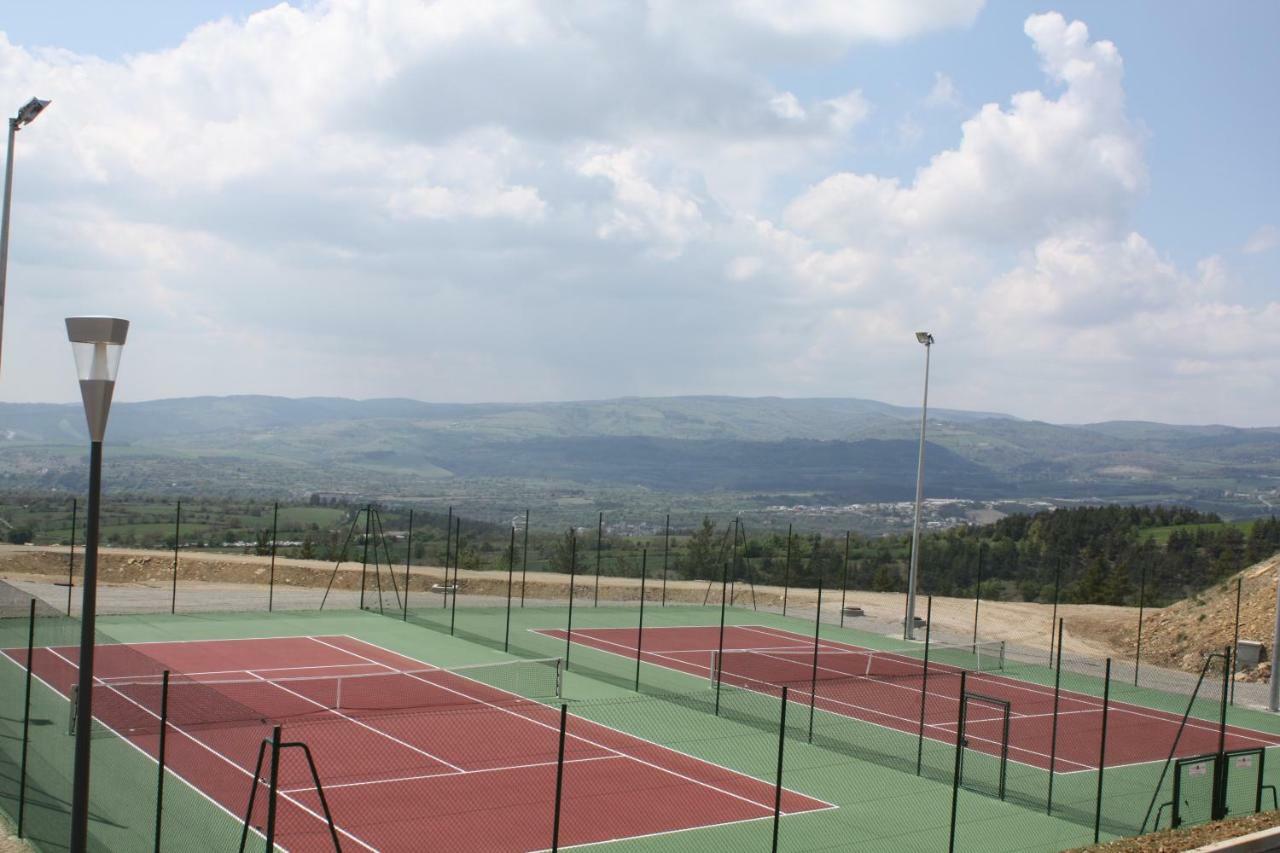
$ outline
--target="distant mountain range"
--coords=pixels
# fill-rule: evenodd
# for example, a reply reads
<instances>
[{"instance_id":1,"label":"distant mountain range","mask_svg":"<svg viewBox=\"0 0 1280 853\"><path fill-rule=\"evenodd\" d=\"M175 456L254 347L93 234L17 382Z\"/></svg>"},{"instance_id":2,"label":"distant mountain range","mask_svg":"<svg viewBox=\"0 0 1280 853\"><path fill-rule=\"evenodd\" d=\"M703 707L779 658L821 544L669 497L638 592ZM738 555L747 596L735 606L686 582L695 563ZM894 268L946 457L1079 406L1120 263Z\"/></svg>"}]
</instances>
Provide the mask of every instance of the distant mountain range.
<instances>
[{"instance_id":1,"label":"distant mountain range","mask_svg":"<svg viewBox=\"0 0 1280 853\"><path fill-rule=\"evenodd\" d=\"M237 396L189 398L115 404L108 432L108 472L112 488L150 493L276 495L323 491L425 496L473 492L476 483L497 494L512 489L619 493L631 489L674 494L739 494L759 501L868 502L909 500L914 492L919 410L866 400L708 397L632 398L599 401L514 404L436 404L403 399L368 400ZM994 413L930 410L926 469L928 495L976 500L1049 497L1078 500L1183 502L1232 514L1259 514L1280 500L1280 428L1247 429L1134 422L1056 425ZM82 489L87 436L80 405L0 404L0 488L10 490Z\"/></svg>"}]
</instances>

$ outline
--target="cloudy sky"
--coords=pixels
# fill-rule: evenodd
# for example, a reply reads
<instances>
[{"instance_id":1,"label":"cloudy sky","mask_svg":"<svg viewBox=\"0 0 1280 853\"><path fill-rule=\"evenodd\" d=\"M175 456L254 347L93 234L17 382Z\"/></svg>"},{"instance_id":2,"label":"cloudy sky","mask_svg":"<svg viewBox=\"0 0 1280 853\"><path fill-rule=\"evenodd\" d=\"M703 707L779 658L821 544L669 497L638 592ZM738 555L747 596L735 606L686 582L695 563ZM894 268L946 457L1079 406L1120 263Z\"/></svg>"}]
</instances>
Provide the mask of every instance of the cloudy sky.
<instances>
[{"instance_id":1,"label":"cloudy sky","mask_svg":"<svg viewBox=\"0 0 1280 853\"><path fill-rule=\"evenodd\" d=\"M912 332L934 331L931 403L1069 423L1118 418L1246 425L1280 424L1280 121L1274 108L1280 4L816 0L547 0L337 0L299 3L47 0L8 8L0 27L0 102L14 109L35 94L54 102L18 139L0 401L66 401L78 399L62 316L105 312L133 320L117 393L123 399L238 393L506 401L681 394L856 396L917 405L924 355Z\"/></svg>"}]
</instances>

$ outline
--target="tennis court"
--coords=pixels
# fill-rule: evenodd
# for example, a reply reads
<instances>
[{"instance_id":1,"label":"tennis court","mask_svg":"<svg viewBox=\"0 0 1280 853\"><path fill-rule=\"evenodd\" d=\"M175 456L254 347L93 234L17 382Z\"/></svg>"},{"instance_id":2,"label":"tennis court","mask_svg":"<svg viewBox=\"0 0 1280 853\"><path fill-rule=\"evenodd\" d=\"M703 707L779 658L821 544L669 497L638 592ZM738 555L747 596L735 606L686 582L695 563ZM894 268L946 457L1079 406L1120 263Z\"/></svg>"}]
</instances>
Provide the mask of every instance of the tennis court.
<instances>
[{"instance_id":1,"label":"tennis court","mask_svg":"<svg viewBox=\"0 0 1280 853\"><path fill-rule=\"evenodd\" d=\"M356 637L341 635L142 643L99 646L95 663L95 719L108 731L154 759L161 733L154 698L160 689L158 668L176 673L170 684L167 767L217 808L240 819L255 785L254 762L271 726L282 725L286 740L306 743L315 759L322 788L344 849L539 850L551 846L560 730L559 709L548 703L560 692L558 661L517 661L451 669L437 668ZM564 772L576 781L565 789L559 828L560 848L773 818L776 790L774 784L583 718L571 716L566 726ZM280 764L277 844L290 851L334 849L315 779L301 756L288 756ZM76 678L77 648L44 647L35 649L32 672L41 682L69 698ZM832 804L783 789L780 808L785 816L834 808ZM255 810L255 826L266 817Z\"/></svg>"},{"instance_id":2,"label":"tennis court","mask_svg":"<svg viewBox=\"0 0 1280 853\"><path fill-rule=\"evenodd\" d=\"M828 639L818 640L816 658L814 638L768 625L727 625L722 632L715 626L664 626L645 629L642 649L637 650L638 631L632 628L574 628L572 643L629 658L639 657L650 664L710 679L718 676L721 683L773 695L788 684L792 701L827 712L911 735L920 731L922 690L928 689L923 702L924 737L954 745L959 703L959 671L969 669L967 691L1008 703L1011 713L1007 742L1009 760L1048 771L1051 761L1055 773L1066 774L1096 770L1103 714L1102 701L1096 696L1063 689L1058 696L1056 749L1054 743L1054 689L1045 685L1014 678L1004 672L1002 655L989 644L937 648L926 672L923 660L910 652L876 650ZM1182 719L1181 714L1114 700L1109 705L1105 768L1165 761ZM993 709L980 716L970 711L965 731L967 748L999 756L1004 744L1002 715ZM1178 757L1218 751L1218 722L1192 718L1178 740ZM1280 736L1236 726L1226 727L1226 749L1280 746ZM566 631L540 628L539 633L564 641Z\"/></svg>"}]
</instances>

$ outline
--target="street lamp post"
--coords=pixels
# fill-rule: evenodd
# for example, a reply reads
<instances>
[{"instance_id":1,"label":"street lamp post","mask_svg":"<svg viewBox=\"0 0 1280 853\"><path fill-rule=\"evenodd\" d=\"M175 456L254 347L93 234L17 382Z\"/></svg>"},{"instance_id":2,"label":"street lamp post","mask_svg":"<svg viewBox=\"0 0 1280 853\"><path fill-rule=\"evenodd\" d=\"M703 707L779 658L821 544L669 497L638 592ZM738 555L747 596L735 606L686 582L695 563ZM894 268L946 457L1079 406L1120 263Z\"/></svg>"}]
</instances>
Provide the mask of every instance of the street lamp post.
<instances>
[{"instance_id":1,"label":"street lamp post","mask_svg":"<svg viewBox=\"0 0 1280 853\"><path fill-rule=\"evenodd\" d=\"M914 639L915 604L918 579L919 547L919 534L923 487L925 444L930 354L934 338L929 332L916 332L916 340L926 348L926 360L919 446L914 518L907 595L907 604L904 622L904 638L908 640Z\"/></svg>"},{"instance_id":2,"label":"street lamp post","mask_svg":"<svg viewBox=\"0 0 1280 853\"><path fill-rule=\"evenodd\" d=\"M7 270L12 180L15 136L18 130L31 123L50 102L33 98L19 109L17 115L9 119L8 141L2 213L0 213L0 348L2 348L4 310Z\"/></svg>"},{"instance_id":3,"label":"street lamp post","mask_svg":"<svg viewBox=\"0 0 1280 853\"><path fill-rule=\"evenodd\" d=\"M81 637L78 663L70 851L80 853L86 850L88 835L88 815L96 602L96 580L101 482L102 446L122 348L130 325L127 320L108 317L75 317L65 319L68 337L72 345L91 444L89 492L82 587Z\"/></svg>"}]
</instances>

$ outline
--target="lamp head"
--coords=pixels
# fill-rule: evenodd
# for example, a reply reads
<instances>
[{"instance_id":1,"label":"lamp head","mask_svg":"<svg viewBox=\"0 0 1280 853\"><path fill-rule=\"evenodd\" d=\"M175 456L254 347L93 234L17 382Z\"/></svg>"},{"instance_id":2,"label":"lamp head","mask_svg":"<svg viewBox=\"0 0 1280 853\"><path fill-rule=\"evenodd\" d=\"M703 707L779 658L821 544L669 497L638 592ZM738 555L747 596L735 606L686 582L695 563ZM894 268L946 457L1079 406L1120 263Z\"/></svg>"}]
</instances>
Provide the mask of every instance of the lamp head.
<instances>
[{"instance_id":1,"label":"lamp head","mask_svg":"<svg viewBox=\"0 0 1280 853\"><path fill-rule=\"evenodd\" d=\"M128 332L129 322L119 318L88 316L65 319L68 337L72 345L90 437L95 443L103 440L121 354Z\"/></svg>"},{"instance_id":2,"label":"lamp head","mask_svg":"<svg viewBox=\"0 0 1280 853\"><path fill-rule=\"evenodd\" d=\"M934 343L934 337L929 332L921 331L915 333L917 341L927 347Z\"/></svg>"},{"instance_id":3,"label":"lamp head","mask_svg":"<svg viewBox=\"0 0 1280 853\"><path fill-rule=\"evenodd\" d=\"M34 97L19 109L14 121L16 127L19 128L31 123L47 106L51 102L48 100L41 100Z\"/></svg>"}]
</instances>

